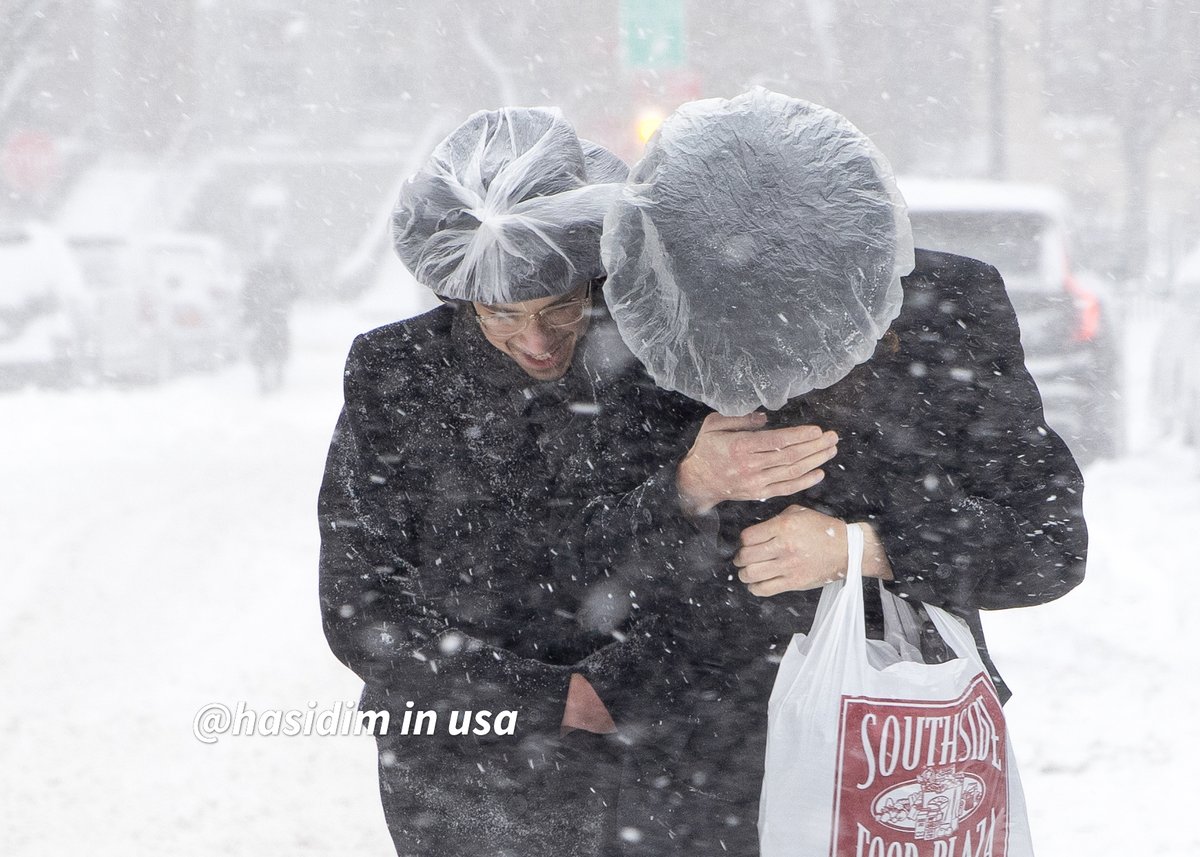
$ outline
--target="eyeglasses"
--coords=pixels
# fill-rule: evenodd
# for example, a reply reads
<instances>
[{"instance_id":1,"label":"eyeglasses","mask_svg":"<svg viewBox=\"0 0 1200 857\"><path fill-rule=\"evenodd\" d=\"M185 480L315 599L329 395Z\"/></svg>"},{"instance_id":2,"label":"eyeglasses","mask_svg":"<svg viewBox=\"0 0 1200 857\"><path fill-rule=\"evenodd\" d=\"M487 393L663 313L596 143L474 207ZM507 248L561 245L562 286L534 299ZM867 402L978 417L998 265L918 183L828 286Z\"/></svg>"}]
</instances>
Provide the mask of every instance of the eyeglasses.
<instances>
[{"instance_id":1,"label":"eyeglasses","mask_svg":"<svg viewBox=\"0 0 1200 857\"><path fill-rule=\"evenodd\" d=\"M546 327L554 329L569 327L579 322L583 317L591 301L591 289L589 285L583 297L573 300L553 305L532 313L505 311L499 311L486 315L476 315L477 322L489 333L502 338L508 338L523 332L535 318Z\"/></svg>"}]
</instances>

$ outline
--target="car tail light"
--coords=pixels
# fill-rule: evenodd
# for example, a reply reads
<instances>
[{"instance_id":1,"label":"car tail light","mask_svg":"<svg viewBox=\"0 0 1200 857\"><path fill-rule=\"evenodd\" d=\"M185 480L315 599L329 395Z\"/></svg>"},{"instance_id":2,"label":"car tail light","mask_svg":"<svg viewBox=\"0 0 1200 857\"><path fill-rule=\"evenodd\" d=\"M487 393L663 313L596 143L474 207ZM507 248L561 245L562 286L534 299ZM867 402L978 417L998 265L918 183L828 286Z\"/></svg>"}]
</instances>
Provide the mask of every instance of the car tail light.
<instances>
[{"instance_id":1,"label":"car tail light","mask_svg":"<svg viewBox=\"0 0 1200 857\"><path fill-rule=\"evenodd\" d=\"M181 307L176 309L174 316L175 323L181 326L188 327L198 327L203 325L204 319L204 314L194 307Z\"/></svg>"},{"instance_id":2,"label":"car tail light","mask_svg":"<svg viewBox=\"0 0 1200 857\"><path fill-rule=\"evenodd\" d=\"M1100 302L1096 295L1079 283L1068 265L1064 262L1064 287L1074 302L1077 313L1076 324L1073 333L1073 340L1081 342L1091 341L1099 332L1101 316Z\"/></svg>"}]
</instances>

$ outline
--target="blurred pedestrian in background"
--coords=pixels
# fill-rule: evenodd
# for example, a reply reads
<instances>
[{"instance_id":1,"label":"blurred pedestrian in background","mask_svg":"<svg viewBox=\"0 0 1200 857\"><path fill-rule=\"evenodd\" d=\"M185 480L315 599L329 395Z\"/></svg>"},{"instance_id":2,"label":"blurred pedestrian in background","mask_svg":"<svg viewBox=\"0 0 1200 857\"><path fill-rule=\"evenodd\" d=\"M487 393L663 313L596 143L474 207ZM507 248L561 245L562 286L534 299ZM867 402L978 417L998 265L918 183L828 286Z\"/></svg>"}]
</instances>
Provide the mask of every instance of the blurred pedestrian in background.
<instances>
[{"instance_id":1,"label":"blurred pedestrian in background","mask_svg":"<svg viewBox=\"0 0 1200 857\"><path fill-rule=\"evenodd\" d=\"M285 370L291 351L289 319L298 291L294 273L291 266L274 254L264 252L246 271L243 298L243 323L246 331L248 356L255 370L260 394L267 394L277 391L283 384Z\"/></svg>"}]
</instances>

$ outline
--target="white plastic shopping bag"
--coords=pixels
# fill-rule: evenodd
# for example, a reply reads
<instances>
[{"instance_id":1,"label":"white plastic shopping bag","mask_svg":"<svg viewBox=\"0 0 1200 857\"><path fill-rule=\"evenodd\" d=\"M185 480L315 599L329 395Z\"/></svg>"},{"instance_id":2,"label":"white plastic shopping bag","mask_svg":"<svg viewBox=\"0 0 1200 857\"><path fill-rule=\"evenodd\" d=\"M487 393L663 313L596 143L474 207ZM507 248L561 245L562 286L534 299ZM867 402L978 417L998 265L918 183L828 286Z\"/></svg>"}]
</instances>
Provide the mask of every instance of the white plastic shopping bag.
<instances>
[{"instance_id":1,"label":"white plastic shopping bag","mask_svg":"<svg viewBox=\"0 0 1200 857\"><path fill-rule=\"evenodd\" d=\"M924 605L929 617L956 658L941 664L924 664L919 651L918 623L910 606L880 586L885 622L884 641L866 639L861 573L863 536L857 525L849 525L849 570L845 580L825 586L811 633L795 635L781 663L769 704L767 751L759 820L762 857L1033 857L1024 800L1000 703L969 631L960 621L934 605Z\"/></svg>"}]
</instances>

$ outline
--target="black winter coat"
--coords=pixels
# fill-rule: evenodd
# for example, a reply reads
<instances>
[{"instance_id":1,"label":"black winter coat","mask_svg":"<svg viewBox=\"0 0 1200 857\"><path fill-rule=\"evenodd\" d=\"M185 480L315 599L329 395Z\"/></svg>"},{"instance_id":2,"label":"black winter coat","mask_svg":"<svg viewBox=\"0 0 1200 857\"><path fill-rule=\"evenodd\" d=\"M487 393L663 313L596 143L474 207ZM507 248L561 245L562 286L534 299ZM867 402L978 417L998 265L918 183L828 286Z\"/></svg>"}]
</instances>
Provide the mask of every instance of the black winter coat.
<instances>
[{"instance_id":1,"label":"black winter coat","mask_svg":"<svg viewBox=\"0 0 1200 857\"><path fill-rule=\"evenodd\" d=\"M838 456L826 466L827 478L801 495L762 503L734 503L719 507L720 533L725 556L736 550L740 531L797 503L849 521L869 521L877 526L897 580L890 585L900 596L943 606L967 620L987 661L978 610L1036 605L1062 596L1083 578L1087 539L1082 510L1083 478L1064 443L1045 422L1038 392L1024 365L1017 323L999 274L991 267L964 257L918 250L916 268L904 281L903 309L872 357L834 386L796 398L771 418L775 425L813 424L839 432ZM775 644L797 630L807 631L818 593L787 593L767 599L756 598L722 578L707 595L729 608L729 614ZM1005 699L1009 695L997 675L992 675Z\"/></svg>"},{"instance_id":2,"label":"black winter coat","mask_svg":"<svg viewBox=\"0 0 1200 857\"><path fill-rule=\"evenodd\" d=\"M870 521L878 528L896 579L887 585L903 597L944 606L967 621L989 666L978 610L1026 606L1059 598L1082 580L1087 545L1080 472L1063 442L1044 422L1040 396L1024 365L1017 322L999 274L990 266L963 257L918 250L915 270L903 280L903 309L872 357L835 385L797 398L771 417L771 426L813 424L839 432L839 451L822 482L800 495L759 503L723 503L709 518L705 535L683 536L674 509L639 510L640 521L617 509L605 511L609 532L637 530L647 535L629 545L641 552L641 566L650 576L679 553L681 537L692 557L685 588L660 590L664 610L677 616L676 641L692 690L685 706L690 737L661 799L645 801L672 827L671 844L683 853L757 853L755 827L765 745L766 708L778 662L792 634L809 631L820 591L785 593L765 599L749 594L730 563L742 530L797 503L848 521ZM869 634L883 635L876 580L864 582ZM1010 693L992 669L1002 700ZM652 534L655 530L667 535L656 548ZM926 653L936 658L936 637Z\"/></svg>"},{"instance_id":3,"label":"black winter coat","mask_svg":"<svg viewBox=\"0 0 1200 857\"><path fill-rule=\"evenodd\" d=\"M662 430L689 425L698 411L692 402L654 388L621 342L606 311L599 308L567 374L560 382L538 383L483 339L469 308L443 306L417 318L376 329L354 341L345 372L345 402L331 445L319 501L322 544L320 589L326 635L335 654L366 681L362 707L402 714L409 700L419 709L450 709L519 709L518 738L531 732L557 732L571 672L583 673L620 718L622 693L660 662L651 626L663 619L632 607L636 601L605 551L616 552L624 544L588 532L594 510L620 507L634 488L643 507L662 509L674 502L673 464L687 449L687 438Z\"/></svg>"},{"instance_id":4,"label":"black winter coat","mask_svg":"<svg viewBox=\"0 0 1200 857\"><path fill-rule=\"evenodd\" d=\"M640 594L628 581L637 575L621 566L629 540L596 532L592 522L606 512L673 508L675 464L688 447L680 433L700 412L692 402L656 389L624 346L602 305L561 382L537 383L483 338L469 307L447 307L370 332L355 340L345 370L345 402L331 445L319 501L321 535L320 588L325 634L334 653L366 681L361 708L390 713L389 735L379 738L380 783L385 815L399 855L596 856L622 847L616 824L623 780L629 775L624 736L687 737L662 722L662 711L680 711L681 669L664 656L670 626L664 614L639 609ZM622 741L580 732L558 738L570 675L577 671L590 681L622 728ZM516 735L451 736L448 729L451 712L517 711ZM438 713L434 735L403 734L404 716L411 709Z\"/></svg>"}]
</instances>

